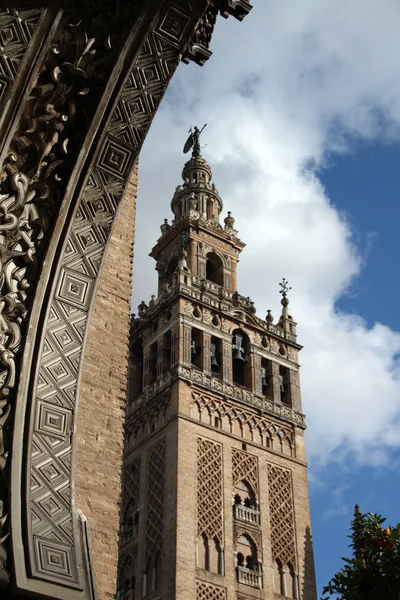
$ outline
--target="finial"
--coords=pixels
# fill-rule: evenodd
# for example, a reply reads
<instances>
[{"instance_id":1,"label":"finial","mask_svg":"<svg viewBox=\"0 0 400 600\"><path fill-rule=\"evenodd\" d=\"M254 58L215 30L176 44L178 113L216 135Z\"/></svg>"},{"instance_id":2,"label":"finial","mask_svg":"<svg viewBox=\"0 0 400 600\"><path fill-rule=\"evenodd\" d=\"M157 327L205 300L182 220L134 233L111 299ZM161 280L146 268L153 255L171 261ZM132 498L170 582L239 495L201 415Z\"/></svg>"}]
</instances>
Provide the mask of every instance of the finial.
<instances>
[{"instance_id":1,"label":"finial","mask_svg":"<svg viewBox=\"0 0 400 600\"><path fill-rule=\"evenodd\" d=\"M189 136L184 146L183 151L186 154L193 146L192 157L195 158L201 157L200 136L207 124L205 124L200 131L197 126L191 127L189 131Z\"/></svg>"},{"instance_id":2,"label":"finial","mask_svg":"<svg viewBox=\"0 0 400 600\"><path fill-rule=\"evenodd\" d=\"M272 324L274 320L274 318L270 309L267 310L266 322L270 324Z\"/></svg>"},{"instance_id":3,"label":"finial","mask_svg":"<svg viewBox=\"0 0 400 600\"><path fill-rule=\"evenodd\" d=\"M285 308L287 307L289 303L289 299L287 297L288 292L293 288L289 287L288 281L284 278L283 278L282 282L278 283L281 288L279 293L283 296L282 297L281 303Z\"/></svg>"},{"instance_id":4,"label":"finial","mask_svg":"<svg viewBox=\"0 0 400 600\"><path fill-rule=\"evenodd\" d=\"M235 220L231 215L231 211L228 211L228 215L224 220L225 225L225 229L229 229L229 230L233 229L234 223L235 225Z\"/></svg>"}]
</instances>

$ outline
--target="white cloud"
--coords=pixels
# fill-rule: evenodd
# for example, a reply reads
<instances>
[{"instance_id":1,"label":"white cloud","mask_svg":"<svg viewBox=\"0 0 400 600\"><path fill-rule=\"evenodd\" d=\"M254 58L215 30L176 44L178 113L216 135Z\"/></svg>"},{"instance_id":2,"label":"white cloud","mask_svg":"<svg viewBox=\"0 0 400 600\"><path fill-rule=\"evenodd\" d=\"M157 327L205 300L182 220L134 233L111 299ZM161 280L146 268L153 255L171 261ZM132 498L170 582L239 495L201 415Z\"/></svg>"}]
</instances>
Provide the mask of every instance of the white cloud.
<instances>
[{"instance_id":1,"label":"white cloud","mask_svg":"<svg viewBox=\"0 0 400 600\"><path fill-rule=\"evenodd\" d=\"M301 355L304 408L308 418L308 454L315 462L344 459L351 451L359 461L385 462L387 449L400 445L398 433L400 368L397 356L400 351L400 335L379 323L369 329L360 317L337 312L335 303L361 271L363 262L349 223L330 202L316 174L332 152L350 152L349 139L356 137L372 139L398 139L400 130L400 88L398 48L400 17L397 0L369 0L367 10L362 0L334 1L307 0L279 2L255 0L253 10L243 23L219 20L212 47L214 54L205 68L181 65L153 125L141 156L136 248L136 261L134 267L135 303L150 296L156 288L153 260L144 258L159 235L159 224L170 214L170 201L185 160L181 151L190 124L209 122L202 140L208 144L203 153L213 168L215 181L227 208L232 209L241 238L247 243L239 267L239 292L253 297L262 317L270 304L279 313L277 283L284 275L292 284L291 305L294 316L299 323L299 341L306 346Z\"/></svg>"}]
</instances>

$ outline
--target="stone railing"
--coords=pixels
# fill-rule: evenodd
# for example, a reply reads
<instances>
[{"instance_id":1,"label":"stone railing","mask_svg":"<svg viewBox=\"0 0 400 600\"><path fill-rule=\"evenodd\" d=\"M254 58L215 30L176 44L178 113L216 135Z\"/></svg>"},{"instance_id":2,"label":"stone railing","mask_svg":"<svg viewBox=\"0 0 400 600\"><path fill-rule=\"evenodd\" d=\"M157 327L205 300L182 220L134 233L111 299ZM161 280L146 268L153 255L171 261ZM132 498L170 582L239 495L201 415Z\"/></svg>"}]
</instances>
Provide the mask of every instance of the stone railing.
<instances>
[{"instance_id":1,"label":"stone railing","mask_svg":"<svg viewBox=\"0 0 400 600\"><path fill-rule=\"evenodd\" d=\"M163 290L158 297L153 296L147 306L144 302L139 309L139 317L148 319L165 302L180 294L187 296L195 300L204 302L217 310L221 310L227 312L235 308L240 309L251 314L258 325L266 332L293 343L297 343L297 339L296 335L284 330L278 323L274 324L267 321L256 316L256 308L250 298L228 290L224 287L207 280L194 275L188 270L181 270L177 274L173 283L167 290Z\"/></svg>"},{"instance_id":2,"label":"stone railing","mask_svg":"<svg viewBox=\"0 0 400 600\"><path fill-rule=\"evenodd\" d=\"M134 591L133 587L125 590L119 590L116 595L115 598L117 600L134 600Z\"/></svg>"},{"instance_id":3,"label":"stone railing","mask_svg":"<svg viewBox=\"0 0 400 600\"><path fill-rule=\"evenodd\" d=\"M262 576L260 571L256 570L249 569L243 566L238 566L237 569L238 578L238 582L258 589L262 589Z\"/></svg>"},{"instance_id":4,"label":"stone railing","mask_svg":"<svg viewBox=\"0 0 400 600\"><path fill-rule=\"evenodd\" d=\"M131 542L137 537L138 533L138 527L137 525L134 525L130 526L123 526L121 527L120 536L120 541L121 545L125 545Z\"/></svg>"},{"instance_id":5,"label":"stone railing","mask_svg":"<svg viewBox=\"0 0 400 600\"><path fill-rule=\"evenodd\" d=\"M258 526L260 521L260 514L258 510L250 507L247 507L241 504L233 504L233 515L236 520L242 521L246 523L254 526Z\"/></svg>"},{"instance_id":6,"label":"stone railing","mask_svg":"<svg viewBox=\"0 0 400 600\"><path fill-rule=\"evenodd\" d=\"M169 385L176 375L176 369L172 369L172 370L165 373L158 378L154 383L149 386L138 396L134 400L130 401L128 400L127 414L126 416L127 418L140 407L145 404L152 398Z\"/></svg>"},{"instance_id":7,"label":"stone railing","mask_svg":"<svg viewBox=\"0 0 400 600\"><path fill-rule=\"evenodd\" d=\"M289 420L302 427L306 427L305 417L303 414L282 403L276 402L268 398L257 396L250 391L234 384L225 382L209 373L204 372L192 367L179 365L178 370L178 377L189 380L210 390L214 390L228 397L239 401L270 414Z\"/></svg>"}]
</instances>

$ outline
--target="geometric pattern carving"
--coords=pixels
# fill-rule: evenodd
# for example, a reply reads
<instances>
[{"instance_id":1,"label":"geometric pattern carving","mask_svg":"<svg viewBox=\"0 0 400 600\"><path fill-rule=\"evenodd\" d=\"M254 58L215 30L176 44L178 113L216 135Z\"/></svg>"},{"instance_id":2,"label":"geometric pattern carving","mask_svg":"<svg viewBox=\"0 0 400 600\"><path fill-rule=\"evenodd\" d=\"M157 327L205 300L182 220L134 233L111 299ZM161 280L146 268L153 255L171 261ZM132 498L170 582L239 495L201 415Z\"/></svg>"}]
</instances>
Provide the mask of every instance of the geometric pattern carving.
<instances>
[{"instance_id":1,"label":"geometric pattern carving","mask_svg":"<svg viewBox=\"0 0 400 600\"><path fill-rule=\"evenodd\" d=\"M18 581L40 579L40 594L46 596L46 581L60 584L68 597L74 598L73 587L91 598L93 589L85 582L84 563L74 563L79 545L74 538L78 531L77 512L73 510L71 486L71 453L75 428L77 391L84 338L96 280L115 214L144 138L169 81L182 55L187 38L207 4L206 0L172 0L162 3L149 3L145 21L133 28L138 13L144 12L143 3L128 0L93 2L14 2L3 0L0 9L0 101L7 102L6 92L16 77L26 76L13 105L15 122L7 124L13 134L2 165L1 201L8 211L0 242L4 255L1 292L3 306L1 330L3 343L0 383L0 467L3 475L8 472L9 442L14 406L20 411L30 435L28 445L17 428L13 442L12 457L17 463L16 473L23 467L23 482L12 480L12 495L24 498L22 513L26 522L14 528L17 548L24 546L25 558L15 562ZM40 272L43 278L35 306L40 326L35 337L31 328L29 335L32 343L25 346L25 369L20 389L30 391L17 402L15 396L20 370L19 354L26 336L25 325L30 315L35 289ZM9 492L0 489L0 585L7 584L5 539L9 543ZM43 11L43 7L52 12L41 23L48 28L30 51L29 62L24 56ZM96 139L86 154L80 150L90 127ZM64 211L58 227L52 231L61 204ZM45 269L41 268L48 246L50 250ZM134 57L130 72L126 73L129 57ZM150 20L151 11L160 18ZM45 280L50 272L55 281ZM84 539L85 527L78 534Z\"/></svg>"},{"instance_id":2,"label":"geometric pattern carving","mask_svg":"<svg viewBox=\"0 0 400 600\"><path fill-rule=\"evenodd\" d=\"M247 481L256 495L258 495L258 460L256 456L247 453L233 448L232 451L232 465L233 487L241 481Z\"/></svg>"},{"instance_id":3,"label":"geometric pattern carving","mask_svg":"<svg viewBox=\"0 0 400 600\"><path fill-rule=\"evenodd\" d=\"M289 563L294 567L296 566L295 532L294 523L294 514L292 482L291 472L271 464L268 464L269 507L270 515L271 548L273 561L280 560L283 566Z\"/></svg>"},{"instance_id":4,"label":"geometric pattern carving","mask_svg":"<svg viewBox=\"0 0 400 600\"><path fill-rule=\"evenodd\" d=\"M165 440L163 440L149 450L148 455L147 497L146 543L145 559L146 563L150 559L155 562L162 551L163 545L164 498L165 466Z\"/></svg>"},{"instance_id":5,"label":"geometric pattern carving","mask_svg":"<svg viewBox=\"0 0 400 600\"><path fill-rule=\"evenodd\" d=\"M76 391L85 331L95 283L113 220L125 187L127 175L131 169L148 127L163 95L167 84L179 61L179 45L170 33L163 37L156 23L155 30L149 33L115 106L109 125L83 192L61 260L62 266L56 285L46 330L36 396L42 401L36 404L34 444L40 451L40 460L32 460L31 483L32 503L31 508L38 517L32 521L32 534L73 544L70 461L66 455L70 457L72 438L71 434L76 400ZM163 442L150 452L149 492L150 496L146 540L147 553L153 555L162 548L163 465L165 448ZM41 465L45 460L57 470L59 485L49 487ZM41 501L46 492L47 513ZM167 26L165 12L159 19ZM182 19L181 27L187 27ZM181 34L177 29L177 40ZM43 570L48 563L43 562ZM190 22L196 17L192 14Z\"/></svg>"},{"instance_id":6,"label":"geometric pattern carving","mask_svg":"<svg viewBox=\"0 0 400 600\"><path fill-rule=\"evenodd\" d=\"M15 80L17 74L22 60L25 54L38 22L43 9L39 6L44 3L24 3L28 6L15 6L15 2L11 0L3 0L0 9L0 102L3 100L5 93L9 88L11 83Z\"/></svg>"},{"instance_id":7,"label":"geometric pattern carving","mask_svg":"<svg viewBox=\"0 0 400 600\"><path fill-rule=\"evenodd\" d=\"M226 600L227 596L227 592L226 588L214 585L200 580L196 580L196 600Z\"/></svg>"},{"instance_id":8,"label":"geometric pattern carving","mask_svg":"<svg viewBox=\"0 0 400 600\"><path fill-rule=\"evenodd\" d=\"M277 441L279 444L276 449L283 449L285 441L290 448L294 450L294 436L293 427L283 425L266 415L261 415L249 410L243 409L236 403L232 403L223 399L193 391L192 394L192 406L196 406L198 410L197 416L202 415L202 419L205 420L204 413L208 418L215 415L222 420L226 417L227 422L232 431L235 425L235 433L245 437L249 436L257 442L256 433L263 445L267 445L267 441ZM209 422L214 425L214 418ZM247 435L242 435L245 431Z\"/></svg>"},{"instance_id":9,"label":"geometric pattern carving","mask_svg":"<svg viewBox=\"0 0 400 600\"><path fill-rule=\"evenodd\" d=\"M210 440L198 437L197 442L197 534L200 538L204 533L210 541L216 538L222 548L223 546L223 490L222 467L222 446Z\"/></svg>"}]
</instances>

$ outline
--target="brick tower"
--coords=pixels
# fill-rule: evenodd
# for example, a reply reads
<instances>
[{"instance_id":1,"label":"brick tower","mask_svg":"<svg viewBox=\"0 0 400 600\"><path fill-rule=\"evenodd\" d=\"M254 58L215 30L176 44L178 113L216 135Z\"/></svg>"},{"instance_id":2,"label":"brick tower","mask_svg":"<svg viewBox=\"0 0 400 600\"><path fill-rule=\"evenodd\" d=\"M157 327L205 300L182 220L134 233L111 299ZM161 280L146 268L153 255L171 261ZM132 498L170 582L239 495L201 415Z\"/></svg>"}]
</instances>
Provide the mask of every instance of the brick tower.
<instances>
[{"instance_id":1,"label":"brick tower","mask_svg":"<svg viewBox=\"0 0 400 600\"><path fill-rule=\"evenodd\" d=\"M244 243L240 241L230 212L221 225L222 200L212 180L212 170L200 152L199 131L194 129L192 158L183 166L183 184L176 188L171 205L174 216L171 226L166 219L161 227L162 234L152 251L158 273L158 295L140 304L138 318L132 318L126 430L124 495L122 509L119 600L150 598L166 600L239 600L291 598L305 600L316 600L304 443L305 421L301 406L296 325L288 311L287 283L282 283L282 315L276 324L269 310L266 319L257 318L253 301L237 293L237 266Z\"/></svg>"}]
</instances>

